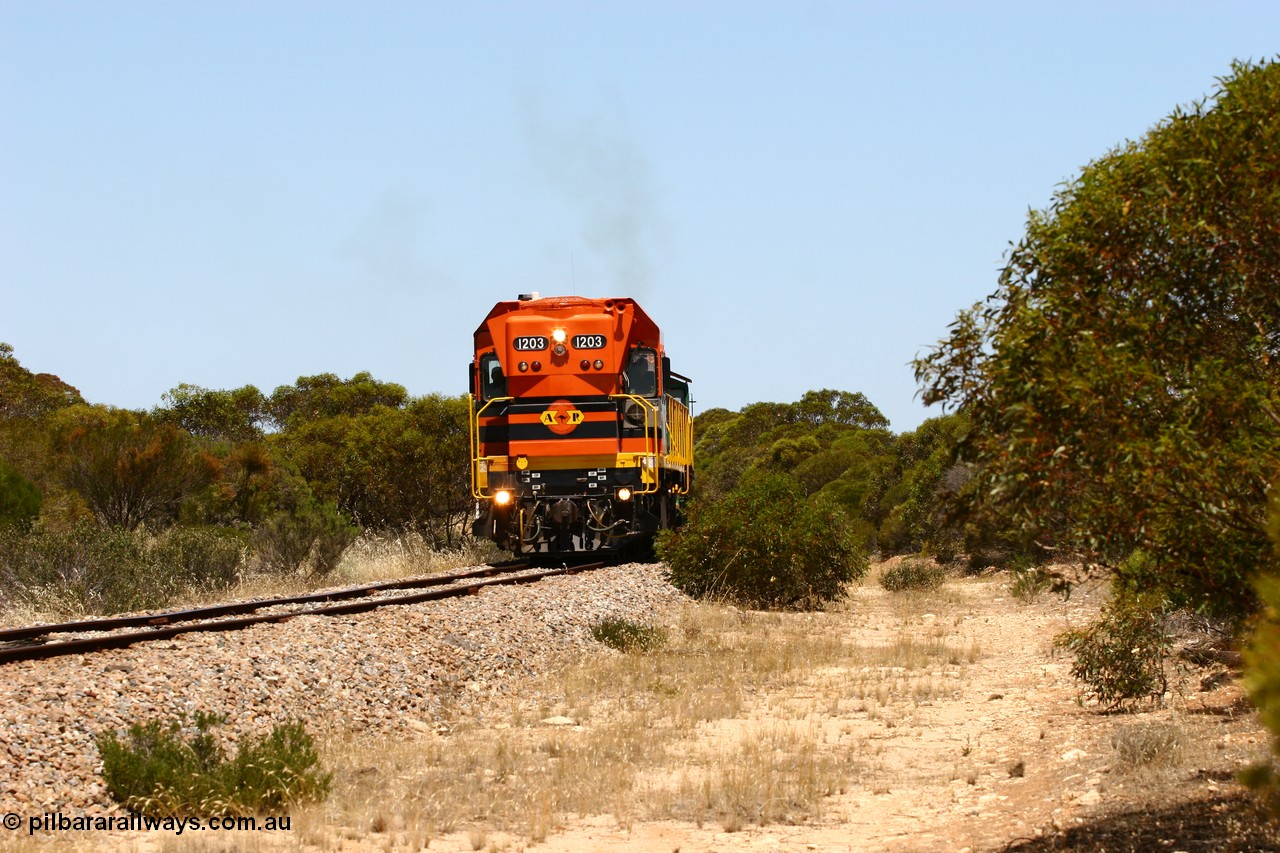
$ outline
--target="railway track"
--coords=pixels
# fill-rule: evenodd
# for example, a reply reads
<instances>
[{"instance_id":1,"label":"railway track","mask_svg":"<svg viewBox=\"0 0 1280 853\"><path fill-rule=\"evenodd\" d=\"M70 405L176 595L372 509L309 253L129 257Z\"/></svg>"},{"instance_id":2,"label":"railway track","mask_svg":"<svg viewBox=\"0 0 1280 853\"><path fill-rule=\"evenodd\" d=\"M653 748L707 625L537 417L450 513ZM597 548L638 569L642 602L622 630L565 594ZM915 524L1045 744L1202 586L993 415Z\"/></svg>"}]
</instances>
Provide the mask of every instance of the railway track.
<instances>
[{"instance_id":1,"label":"railway track","mask_svg":"<svg viewBox=\"0 0 1280 853\"><path fill-rule=\"evenodd\" d=\"M131 616L123 616L5 629L0 629L0 663L86 653L174 637L186 633L236 630L258 624L283 622L301 616L335 616L362 613L381 607L411 604L478 593L488 586L534 583L548 577L587 571L603 567L606 563L599 562L534 569L527 563L518 561L485 566L463 572L424 576L366 584L325 592ZM67 639L50 639L62 635L74 635Z\"/></svg>"}]
</instances>

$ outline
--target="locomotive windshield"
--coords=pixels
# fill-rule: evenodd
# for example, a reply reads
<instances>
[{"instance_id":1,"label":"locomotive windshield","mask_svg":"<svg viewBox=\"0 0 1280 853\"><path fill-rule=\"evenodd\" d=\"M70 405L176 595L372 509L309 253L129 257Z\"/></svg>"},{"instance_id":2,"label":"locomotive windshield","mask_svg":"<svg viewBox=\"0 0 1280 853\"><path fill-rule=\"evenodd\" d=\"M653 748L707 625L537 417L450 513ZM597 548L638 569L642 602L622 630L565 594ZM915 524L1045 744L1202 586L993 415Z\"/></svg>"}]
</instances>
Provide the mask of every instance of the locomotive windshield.
<instances>
[{"instance_id":1,"label":"locomotive windshield","mask_svg":"<svg viewBox=\"0 0 1280 853\"><path fill-rule=\"evenodd\" d=\"M496 353L490 352L480 356L481 399L486 400L507 396L507 382Z\"/></svg>"},{"instance_id":2,"label":"locomotive windshield","mask_svg":"<svg viewBox=\"0 0 1280 853\"><path fill-rule=\"evenodd\" d=\"M636 348L631 353L624 376L626 389L629 393L640 396L652 397L657 395L657 382L656 355L653 349L645 348Z\"/></svg>"}]
</instances>

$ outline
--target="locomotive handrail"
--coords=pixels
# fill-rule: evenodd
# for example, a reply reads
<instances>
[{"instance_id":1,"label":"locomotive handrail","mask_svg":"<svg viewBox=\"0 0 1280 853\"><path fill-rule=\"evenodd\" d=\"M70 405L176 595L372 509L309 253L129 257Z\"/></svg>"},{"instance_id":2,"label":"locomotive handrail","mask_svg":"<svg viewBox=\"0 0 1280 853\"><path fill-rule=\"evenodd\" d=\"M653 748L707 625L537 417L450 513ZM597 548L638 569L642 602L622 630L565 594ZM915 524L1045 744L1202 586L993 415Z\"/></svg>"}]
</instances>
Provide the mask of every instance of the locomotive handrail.
<instances>
[{"instance_id":1,"label":"locomotive handrail","mask_svg":"<svg viewBox=\"0 0 1280 853\"><path fill-rule=\"evenodd\" d=\"M667 402L669 433L669 445L667 458L681 468L682 482L677 493L688 494L691 486L691 472L693 460L692 415L688 407L676 399L668 397Z\"/></svg>"},{"instance_id":2,"label":"locomotive handrail","mask_svg":"<svg viewBox=\"0 0 1280 853\"><path fill-rule=\"evenodd\" d=\"M645 415L644 429L644 451L633 456L647 458L652 477L650 483L645 484L643 470L641 476L641 487L635 490L635 494L651 494L657 492L660 486L659 460L660 450L659 410L657 404L650 399L632 394L612 394L609 399L634 401L640 405Z\"/></svg>"},{"instance_id":3,"label":"locomotive handrail","mask_svg":"<svg viewBox=\"0 0 1280 853\"><path fill-rule=\"evenodd\" d=\"M478 486L478 469L481 459L480 454L479 419L488 407L496 403L514 401L514 396L492 398L477 410L475 406L476 401L474 397L468 397L469 407L469 423L471 466L471 488L472 496L478 500L488 498L492 496L484 493Z\"/></svg>"},{"instance_id":4,"label":"locomotive handrail","mask_svg":"<svg viewBox=\"0 0 1280 853\"><path fill-rule=\"evenodd\" d=\"M633 457L646 460L651 482L645 483L643 474L636 494L651 494L659 491L661 484L660 468L663 461L669 460L681 469L682 481L676 493L687 494L690 487L689 473L693 459L692 436L692 417L688 408L673 398L667 398L665 402L669 421L664 443L659 404L651 399L632 394L610 394L611 401L634 401L644 414L643 436L644 446L642 452L629 454ZM474 499L488 499L492 497L490 490L479 486L479 466L487 458L480 455L479 421L488 408L496 404L513 402L516 398L507 396L490 399L477 409L475 397L468 397L469 410L470 488Z\"/></svg>"}]
</instances>

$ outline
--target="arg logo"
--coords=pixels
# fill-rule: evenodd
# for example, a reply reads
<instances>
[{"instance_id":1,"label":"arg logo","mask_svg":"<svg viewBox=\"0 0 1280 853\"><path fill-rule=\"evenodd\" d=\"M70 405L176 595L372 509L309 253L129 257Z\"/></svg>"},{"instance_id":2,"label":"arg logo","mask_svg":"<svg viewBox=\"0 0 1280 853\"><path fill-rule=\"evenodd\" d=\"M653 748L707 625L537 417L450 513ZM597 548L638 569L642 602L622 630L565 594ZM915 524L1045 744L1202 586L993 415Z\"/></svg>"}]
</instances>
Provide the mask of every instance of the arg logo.
<instances>
[{"instance_id":1,"label":"arg logo","mask_svg":"<svg viewBox=\"0 0 1280 853\"><path fill-rule=\"evenodd\" d=\"M541 423L545 425L554 433L560 435L566 435L574 431L579 424L584 420L583 412L577 409L571 401L561 399L553 402L540 416Z\"/></svg>"}]
</instances>

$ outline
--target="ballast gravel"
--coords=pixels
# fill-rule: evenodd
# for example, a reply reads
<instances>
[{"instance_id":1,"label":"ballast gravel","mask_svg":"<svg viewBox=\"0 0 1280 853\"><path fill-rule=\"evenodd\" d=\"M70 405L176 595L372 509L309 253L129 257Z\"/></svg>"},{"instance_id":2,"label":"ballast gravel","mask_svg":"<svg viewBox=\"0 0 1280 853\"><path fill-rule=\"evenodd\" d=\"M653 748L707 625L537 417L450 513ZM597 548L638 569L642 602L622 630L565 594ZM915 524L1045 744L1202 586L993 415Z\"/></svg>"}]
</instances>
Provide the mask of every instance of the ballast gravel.
<instances>
[{"instance_id":1,"label":"ballast gravel","mask_svg":"<svg viewBox=\"0 0 1280 853\"><path fill-rule=\"evenodd\" d=\"M0 665L0 813L121 813L105 792L95 737L108 729L123 733L130 723L211 712L227 715L226 735L231 739L264 733L277 723L299 718L311 729L416 734L448 727L449 714L466 713L484 698L508 691L512 676L539 675L556 659L596 645L589 629L602 618L619 617L649 623L686 599L667 582L661 565L632 564L543 580L529 585L488 587L477 595L381 609L349 617L301 616L283 623L223 633L194 633L119 650Z\"/></svg>"}]
</instances>

